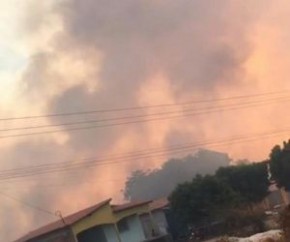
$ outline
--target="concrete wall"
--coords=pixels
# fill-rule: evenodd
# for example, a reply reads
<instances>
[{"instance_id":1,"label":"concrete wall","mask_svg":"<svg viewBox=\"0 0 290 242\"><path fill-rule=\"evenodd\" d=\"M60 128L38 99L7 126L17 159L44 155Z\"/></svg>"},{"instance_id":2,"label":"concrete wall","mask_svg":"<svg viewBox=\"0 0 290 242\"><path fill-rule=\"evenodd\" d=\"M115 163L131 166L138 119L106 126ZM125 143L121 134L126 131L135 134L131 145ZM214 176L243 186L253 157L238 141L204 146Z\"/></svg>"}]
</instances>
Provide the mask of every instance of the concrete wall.
<instances>
[{"instance_id":1,"label":"concrete wall","mask_svg":"<svg viewBox=\"0 0 290 242\"><path fill-rule=\"evenodd\" d=\"M116 221L122 220L120 219L131 216L137 214L141 214L148 213L149 211L149 206L148 204L144 204L144 205L133 207L114 213L114 214Z\"/></svg>"},{"instance_id":2,"label":"concrete wall","mask_svg":"<svg viewBox=\"0 0 290 242\"><path fill-rule=\"evenodd\" d=\"M120 235L122 242L140 242L145 240L145 236L144 234L142 225L138 215L133 215L133 216L126 218L126 220L128 224L128 230L124 231L120 231Z\"/></svg>"},{"instance_id":3,"label":"concrete wall","mask_svg":"<svg viewBox=\"0 0 290 242\"><path fill-rule=\"evenodd\" d=\"M75 236L83 231L99 225L107 224L111 224L115 222L115 217L112 211L111 207L109 203L108 203L104 205L95 212L89 216L87 216L79 221L72 225L72 229L75 235Z\"/></svg>"},{"instance_id":4,"label":"concrete wall","mask_svg":"<svg viewBox=\"0 0 290 242\"><path fill-rule=\"evenodd\" d=\"M27 241L30 242L76 242L76 241L72 232L70 229L63 229L59 230L52 232L48 234L43 235Z\"/></svg>"},{"instance_id":5,"label":"concrete wall","mask_svg":"<svg viewBox=\"0 0 290 242\"><path fill-rule=\"evenodd\" d=\"M157 211L153 211L152 214L153 218L155 222L158 227L159 231L162 235L166 235L168 232L168 225L167 220L165 214L163 210L155 210Z\"/></svg>"},{"instance_id":6,"label":"concrete wall","mask_svg":"<svg viewBox=\"0 0 290 242\"><path fill-rule=\"evenodd\" d=\"M100 237L101 232L97 231L96 227L104 226L104 235L102 239L104 240L108 238L109 242L119 242L119 238L114 226L117 222L123 219L128 219L129 225L128 231L124 231L120 234L124 242L136 242L143 241L145 238L144 232L140 220L139 215L146 213L149 213L149 203L142 203L139 205L129 207L122 209L117 210L113 210L110 204L110 200L106 200L100 208L88 216L86 216L75 223L71 225L70 234L68 235L58 235L53 232L47 236L48 235L41 236L41 238L36 238L30 241L35 242L76 242L78 239L83 240L90 240L91 237L96 237L98 232Z\"/></svg>"},{"instance_id":7,"label":"concrete wall","mask_svg":"<svg viewBox=\"0 0 290 242\"><path fill-rule=\"evenodd\" d=\"M148 214L144 214L140 216L141 223L144 231L145 237L147 239L152 237L152 233L153 227L151 219L149 214L147 213Z\"/></svg>"},{"instance_id":8,"label":"concrete wall","mask_svg":"<svg viewBox=\"0 0 290 242\"><path fill-rule=\"evenodd\" d=\"M145 212L149 212L149 205L145 204L138 206L122 210L123 211L113 212L113 211L109 203L108 203L104 205L91 215L84 218L72 225L72 228L75 236L83 231L96 226L101 225L107 224L111 224L115 223L120 220L127 217L145 213Z\"/></svg>"},{"instance_id":9,"label":"concrete wall","mask_svg":"<svg viewBox=\"0 0 290 242\"><path fill-rule=\"evenodd\" d=\"M107 225L103 226L103 227L107 240L107 242L119 242L116 230L114 226L115 225Z\"/></svg>"}]
</instances>

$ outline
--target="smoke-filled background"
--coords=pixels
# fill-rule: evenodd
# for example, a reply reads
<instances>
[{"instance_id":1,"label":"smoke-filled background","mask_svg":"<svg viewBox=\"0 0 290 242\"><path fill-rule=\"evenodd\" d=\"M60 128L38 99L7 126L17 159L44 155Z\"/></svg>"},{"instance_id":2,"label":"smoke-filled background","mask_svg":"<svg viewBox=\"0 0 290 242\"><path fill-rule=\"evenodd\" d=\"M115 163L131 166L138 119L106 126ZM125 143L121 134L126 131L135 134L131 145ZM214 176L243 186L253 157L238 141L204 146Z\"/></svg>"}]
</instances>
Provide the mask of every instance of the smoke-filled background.
<instances>
[{"instance_id":1,"label":"smoke-filled background","mask_svg":"<svg viewBox=\"0 0 290 242\"><path fill-rule=\"evenodd\" d=\"M59 164L66 161L67 166L78 164L86 159L95 161L94 165L76 169L64 167L62 171L31 175L28 168L19 173L18 178L0 174L0 189L1 241L10 241L28 231L57 218L40 210L54 211L61 210L64 215L112 196L117 203L123 200L122 192L127 177L135 170L163 169L162 164L169 159L194 154L197 148L211 149L228 154L233 160L246 159L257 161L266 159L272 147L288 137L290 117L288 113L289 94L282 92L289 90L290 37L289 18L290 4L287 0L275 1L261 0L255 1L177 0L58 0L42 1L0 0L0 58L1 170L10 172L17 168L45 165L41 171L48 169L46 164ZM157 149L170 150L185 144L196 144L177 152L157 153ZM13 119L9 118L78 112L78 115L51 115L35 118ZM111 163L96 165L96 159L105 159ZM176 103L188 103L183 105L169 106L155 106ZM236 99L231 97L250 96L246 99ZM217 100L209 102L195 102L198 100ZM146 151L145 155L135 155L141 151ZM148 107L144 108L123 109L129 107ZM242 142L237 137L247 137ZM113 110L112 112L101 112L101 110Z\"/></svg>"}]
</instances>

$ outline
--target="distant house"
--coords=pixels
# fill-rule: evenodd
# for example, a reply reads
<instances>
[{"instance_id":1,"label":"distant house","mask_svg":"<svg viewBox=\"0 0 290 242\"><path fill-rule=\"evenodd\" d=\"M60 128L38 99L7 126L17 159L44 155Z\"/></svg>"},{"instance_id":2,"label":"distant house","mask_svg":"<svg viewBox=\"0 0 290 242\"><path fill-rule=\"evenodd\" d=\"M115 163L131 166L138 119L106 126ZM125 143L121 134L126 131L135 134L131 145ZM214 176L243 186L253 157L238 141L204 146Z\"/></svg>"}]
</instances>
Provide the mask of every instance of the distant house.
<instances>
[{"instance_id":1,"label":"distant house","mask_svg":"<svg viewBox=\"0 0 290 242\"><path fill-rule=\"evenodd\" d=\"M47 225L29 233L15 242L141 242L145 241L156 242L167 242L171 241L170 237L167 233L165 229L166 224L162 215L158 213L158 209L151 212L150 203L152 207L151 201L129 203L121 205L110 205L111 199L109 199L98 204L75 213L65 217L57 221Z\"/></svg>"}]
</instances>

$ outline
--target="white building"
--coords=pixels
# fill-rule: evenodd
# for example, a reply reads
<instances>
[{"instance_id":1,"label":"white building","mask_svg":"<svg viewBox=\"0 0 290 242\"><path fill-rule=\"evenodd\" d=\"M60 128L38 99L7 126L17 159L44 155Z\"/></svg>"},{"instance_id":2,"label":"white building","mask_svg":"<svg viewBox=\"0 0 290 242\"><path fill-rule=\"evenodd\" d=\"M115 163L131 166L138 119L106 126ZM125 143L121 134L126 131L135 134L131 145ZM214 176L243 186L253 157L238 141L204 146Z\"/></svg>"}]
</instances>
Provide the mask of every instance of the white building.
<instances>
[{"instance_id":1,"label":"white building","mask_svg":"<svg viewBox=\"0 0 290 242\"><path fill-rule=\"evenodd\" d=\"M65 217L53 223L47 225L29 233L16 242L146 242L171 242L170 236L166 232L166 223L162 214L162 209L158 207L156 203L151 203L151 201L129 203L121 205L110 205L111 200L110 199Z\"/></svg>"}]
</instances>

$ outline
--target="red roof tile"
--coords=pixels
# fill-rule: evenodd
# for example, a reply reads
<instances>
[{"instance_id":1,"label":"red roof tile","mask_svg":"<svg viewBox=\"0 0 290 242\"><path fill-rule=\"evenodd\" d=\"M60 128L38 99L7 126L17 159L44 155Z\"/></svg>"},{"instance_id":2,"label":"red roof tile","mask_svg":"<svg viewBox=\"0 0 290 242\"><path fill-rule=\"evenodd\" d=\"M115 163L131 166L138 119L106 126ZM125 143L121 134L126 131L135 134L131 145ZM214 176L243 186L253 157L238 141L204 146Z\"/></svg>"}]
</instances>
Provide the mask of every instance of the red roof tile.
<instances>
[{"instance_id":1,"label":"red roof tile","mask_svg":"<svg viewBox=\"0 0 290 242\"><path fill-rule=\"evenodd\" d=\"M169 206L169 202L167 198L160 198L162 199L155 200L151 202L149 206L151 211L152 211L165 208L165 207Z\"/></svg>"},{"instance_id":2,"label":"red roof tile","mask_svg":"<svg viewBox=\"0 0 290 242\"><path fill-rule=\"evenodd\" d=\"M100 203L85 209L79 211L73 214L67 216L62 219L59 220L54 222L35 230L28 233L28 234L21 238L15 241L16 242L23 242L37 237L66 227L73 224L83 218L90 215L91 214L96 211L103 206L107 204L111 201L111 198Z\"/></svg>"},{"instance_id":3,"label":"red roof tile","mask_svg":"<svg viewBox=\"0 0 290 242\"><path fill-rule=\"evenodd\" d=\"M140 202L140 201L138 202L132 202L120 205L113 205L111 206L113 211L113 212L117 213L127 209L129 209L144 205L148 204L152 201L144 201Z\"/></svg>"}]
</instances>

